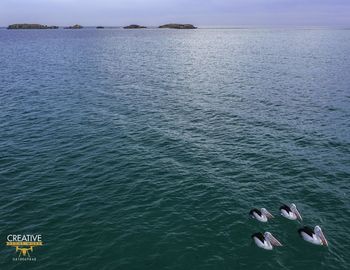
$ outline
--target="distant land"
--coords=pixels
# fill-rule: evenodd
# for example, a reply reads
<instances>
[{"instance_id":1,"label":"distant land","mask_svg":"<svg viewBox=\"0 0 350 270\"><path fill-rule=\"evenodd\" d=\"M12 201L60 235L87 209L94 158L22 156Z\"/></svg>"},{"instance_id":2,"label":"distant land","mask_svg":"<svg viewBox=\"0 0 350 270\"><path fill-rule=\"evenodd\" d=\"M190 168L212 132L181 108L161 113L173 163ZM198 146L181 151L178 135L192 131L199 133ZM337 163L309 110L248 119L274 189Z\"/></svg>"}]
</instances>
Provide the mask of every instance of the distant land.
<instances>
[{"instance_id":1,"label":"distant land","mask_svg":"<svg viewBox=\"0 0 350 270\"><path fill-rule=\"evenodd\" d=\"M198 28L191 24L177 24L171 23L173 24L167 24L159 26L159 28L163 28L180 29L196 29Z\"/></svg>"},{"instance_id":2,"label":"distant land","mask_svg":"<svg viewBox=\"0 0 350 270\"><path fill-rule=\"evenodd\" d=\"M57 29L60 27L56 26L49 26L41 24L34 24L25 23L21 24L12 24L7 27L7 29L13 30L22 29ZM181 29L196 29L198 28L191 24L183 24L169 23L171 24L166 24L158 26L158 28ZM130 25L122 27L125 29L143 29L148 27L136 24L132 24ZM76 24L71 26L63 27L65 29L81 29L84 27L78 24ZM100 29L104 29L106 27L102 26L98 26L94 28ZM113 27L109 27L107 28L111 28Z\"/></svg>"},{"instance_id":3,"label":"distant land","mask_svg":"<svg viewBox=\"0 0 350 270\"><path fill-rule=\"evenodd\" d=\"M133 24L123 27L125 29L139 29L148 28L145 26L141 26L136 24Z\"/></svg>"},{"instance_id":4,"label":"distant land","mask_svg":"<svg viewBox=\"0 0 350 270\"><path fill-rule=\"evenodd\" d=\"M78 24L74 24L76 25L65 27L63 28L66 29L81 29L84 27Z\"/></svg>"},{"instance_id":5,"label":"distant land","mask_svg":"<svg viewBox=\"0 0 350 270\"><path fill-rule=\"evenodd\" d=\"M60 27L56 26L50 26L39 24L12 24L7 27L7 29L57 29Z\"/></svg>"}]
</instances>

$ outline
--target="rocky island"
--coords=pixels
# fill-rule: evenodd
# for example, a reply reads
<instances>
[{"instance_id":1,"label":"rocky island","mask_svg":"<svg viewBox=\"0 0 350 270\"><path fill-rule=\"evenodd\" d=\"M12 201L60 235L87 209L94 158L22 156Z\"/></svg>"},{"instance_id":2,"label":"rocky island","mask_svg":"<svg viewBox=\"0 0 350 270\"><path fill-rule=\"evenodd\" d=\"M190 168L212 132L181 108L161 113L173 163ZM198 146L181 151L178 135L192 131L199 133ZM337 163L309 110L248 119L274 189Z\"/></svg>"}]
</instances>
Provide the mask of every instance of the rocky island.
<instances>
[{"instance_id":1,"label":"rocky island","mask_svg":"<svg viewBox=\"0 0 350 270\"><path fill-rule=\"evenodd\" d=\"M131 24L131 25L123 27L125 29L143 29L148 27L138 25L136 24Z\"/></svg>"},{"instance_id":2,"label":"rocky island","mask_svg":"<svg viewBox=\"0 0 350 270\"><path fill-rule=\"evenodd\" d=\"M80 29L84 28L80 25L76 24L75 25L66 27L63 28L65 29Z\"/></svg>"},{"instance_id":3,"label":"rocky island","mask_svg":"<svg viewBox=\"0 0 350 270\"><path fill-rule=\"evenodd\" d=\"M56 29L60 28L57 26L50 26L39 24L12 24L7 27L7 29L12 29L10 30L17 29Z\"/></svg>"},{"instance_id":4,"label":"rocky island","mask_svg":"<svg viewBox=\"0 0 350 270\"><path fill-rule=\"evenodd\" d=\"M159 26L159 28L163 28L178 29L196 29L198 28L191 24L167 24Z\"/></svg>"}]
</instances>

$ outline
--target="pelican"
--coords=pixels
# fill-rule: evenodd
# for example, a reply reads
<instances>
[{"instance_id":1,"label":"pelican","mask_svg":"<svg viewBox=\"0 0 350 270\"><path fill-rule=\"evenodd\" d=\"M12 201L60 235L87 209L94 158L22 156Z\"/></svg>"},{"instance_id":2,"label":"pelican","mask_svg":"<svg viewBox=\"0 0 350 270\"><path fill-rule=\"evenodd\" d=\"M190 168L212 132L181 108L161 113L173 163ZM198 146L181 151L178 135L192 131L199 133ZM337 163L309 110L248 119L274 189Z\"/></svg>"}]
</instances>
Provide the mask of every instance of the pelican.
<instances>
[{"instance_id":1,"label":"pelican","mask_svg":"<svg viewBox=\"0 0 350 270\"><path fill-rule=\"evenodd\" d=\"M290 207L286 205L283 205L280 207L281 215L286 218L291 220L295 220L300 219L298 220L302 221L302 218L295 204L293 202Z\"/></svg>"},{"instance_id":2,"label":"pelican","mask_svg":"<svg viewBox=\"0 0 350 270\"><path fill-rule=\"evenodd\" d=\"M321 245L328 246L328 243L324 235L320 226L315 226L314 229L308 226L304 226L304 227L299 229L298 232L299 234L303 239L304 240L310 243L317 245Z\"/></svg>"},{"instance_id":3,"label":"pelican","mask_svg":"<svg viewBox=\"0 0 350 270\"><path fill-rule=\"evenodd\" d=\"M259 232L257 233L255 233L251 236L257 246L264 249L268 250L272 250L274 246L282 246L282 245L270 232L266 232L263 234Z\"/></svg>"},{"instance_id":4,"label":"pelican","mask_svg":"<svg viewBox=\"0 0 350 270\"><path fill-rule=\"evenodd\" d=\"M261 210L254 208L249 213L249 214L252 218L256 219L261 222L267 222L269 218L273 218L273 215L268 211L264 208L261 208Z\"/></svg>"}]
</instances>

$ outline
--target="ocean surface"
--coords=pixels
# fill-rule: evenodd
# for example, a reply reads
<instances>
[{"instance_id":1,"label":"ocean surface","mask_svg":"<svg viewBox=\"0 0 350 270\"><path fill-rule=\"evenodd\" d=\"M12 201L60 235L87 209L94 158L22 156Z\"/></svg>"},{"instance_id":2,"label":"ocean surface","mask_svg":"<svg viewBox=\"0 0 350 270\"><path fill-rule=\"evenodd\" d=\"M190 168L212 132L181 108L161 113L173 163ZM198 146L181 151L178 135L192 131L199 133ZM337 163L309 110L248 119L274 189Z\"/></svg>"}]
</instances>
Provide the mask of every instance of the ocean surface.
<instances>
[{"instance_id":1,"label":"ocean surface","mask_svg":"<svg viewBox=\"0 0 350 270\"><path fill-rule=\"evenodd\" d=\"M324 29L202 29L186 31L159 29L133 30L114 29L52 30L23 30L13 31L2 29L0 33L0 269L130 269L207 270L222 269L308 269L350 269L350 30ZM35 248L31 254L37 261L13 261L18 255L14 248L5 245L7 234L41 234L44 246ZM303 241L296 232L303 225L321 225L330 247L315 246ZM285 245L268 252L253 245L250 237L252 233L269 231ZM302 223L285 219L278 214L282 203L296 203L304 219ZM254 207L266 207L276 217L266 224L250 219L247 212Z\"/></svg>"}]
</instances>

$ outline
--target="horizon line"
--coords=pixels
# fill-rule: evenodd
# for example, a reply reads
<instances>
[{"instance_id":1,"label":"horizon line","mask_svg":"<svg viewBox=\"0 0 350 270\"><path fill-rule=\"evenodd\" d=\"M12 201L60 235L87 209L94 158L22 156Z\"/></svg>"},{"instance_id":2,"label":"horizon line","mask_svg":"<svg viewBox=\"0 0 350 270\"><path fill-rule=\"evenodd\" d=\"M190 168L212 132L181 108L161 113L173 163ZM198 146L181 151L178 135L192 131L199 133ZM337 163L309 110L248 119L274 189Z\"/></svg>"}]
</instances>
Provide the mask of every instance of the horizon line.
<instances>
[{"instance_id":1,"label":"horizon line","mask_svg":"<svg viewBox=\"0 0 350 270\"><path fill-rule=\"evenodd\" d=\"M323 29L350 29L350 26L342 25L197 25L191 24L200 29L247 29L270 28L290 28ZM11 25L16 24L38 24L46 26L56 26L60 28L69 27L69 26L78 25L82 26L84 28L90 28L102 26L108 28L121 28L132 24L119 25L105 25L101 24L91 25L85 25L77 23L72 25L45 24L39 23L12 23L8 25L4 25L0 26L0 28L6 28ZM164 24L156 25L147 25L139 24L140 26L144 26L148 28L157 28ZM181 23L173 23L176 24L183 24ZM168 24L174 24L172 23L165 23ZM137 23L132 23L133 25Z\"/></svg>"}]
</instances>

